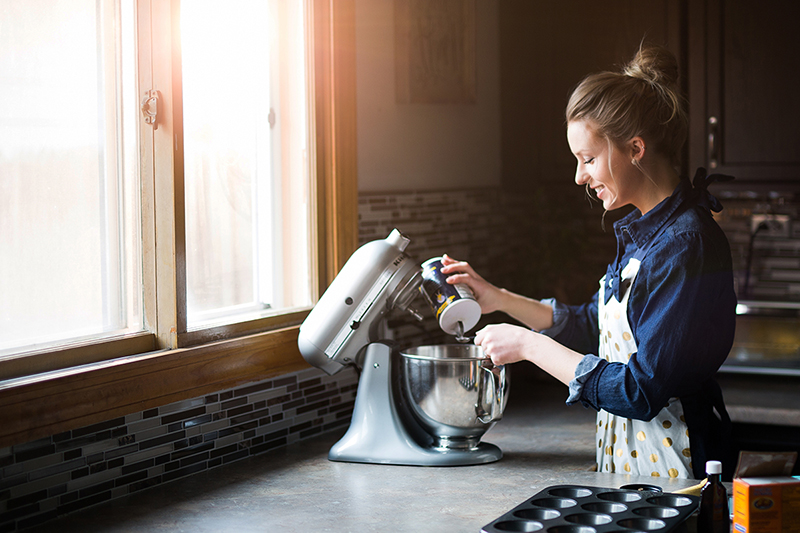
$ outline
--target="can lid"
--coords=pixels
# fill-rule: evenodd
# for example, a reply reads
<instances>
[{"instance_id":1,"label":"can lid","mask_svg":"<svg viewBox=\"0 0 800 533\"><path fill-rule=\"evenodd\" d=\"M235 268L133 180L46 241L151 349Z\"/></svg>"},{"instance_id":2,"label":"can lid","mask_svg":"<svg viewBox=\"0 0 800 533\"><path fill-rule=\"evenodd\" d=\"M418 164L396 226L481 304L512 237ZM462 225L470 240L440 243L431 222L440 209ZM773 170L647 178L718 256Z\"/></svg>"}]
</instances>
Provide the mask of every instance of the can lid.
<instances>
[{"instance_id":1,"label":"can lid","mask_svg":"<svg viewBox=\"0 0 800 533\"><path fill-rule=\"evenodd\" d=\"M713 460L706 462L706 473L710 475L717 474L721 474L722 470L722 466L720 461Z\"/></svg>"},{"instance_id":2,"label":"can lid","mask_svg":"<svg viewBox=\"0 0 800 533\"><path fill-rule=\"evenodd\" d=\"M463 329L462 334L471 330L477 323L481 316L481 310L480 305L476 300L469 298L461 298L450 303L446 306L439 316L439 324L441 329L446 333L453 335L458 334L458 323L461 322Z\"/></svg>"},{"instance_id":3,"label":"can lid","mask_svg":"<svg viewBox=\"0 0 800 533\"><path fill-rule=\"evenodd\" d=\"M424 268L425 268L432 263L442 260L442 256L437 256L439 257L434 257L429 259L425 261L420 265Z\"/></svg>"}]
</instances>

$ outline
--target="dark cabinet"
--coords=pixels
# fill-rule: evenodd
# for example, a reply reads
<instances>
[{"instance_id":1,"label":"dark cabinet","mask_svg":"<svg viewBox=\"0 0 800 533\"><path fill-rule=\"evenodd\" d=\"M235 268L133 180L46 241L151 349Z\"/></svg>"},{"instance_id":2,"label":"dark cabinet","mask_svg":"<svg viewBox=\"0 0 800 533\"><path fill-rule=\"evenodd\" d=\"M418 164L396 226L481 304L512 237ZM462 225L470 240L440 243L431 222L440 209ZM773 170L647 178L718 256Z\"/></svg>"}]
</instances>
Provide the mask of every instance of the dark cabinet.
<instances>
[{"instance_id":1,"label":"dark cabinet","mask_svg":"<svg viewBox=\"0 0 800 533\"><path fill-rule=\"evenodd\" d=\"M689 143L689 168L702 166L714 171L736 176L738 182L800 182L800 57L800 33L796 24L800 17L800 2L780 0L762 0L758 2L739 0L688 1L688 63L691 128Z\"/></svg>"}]
</instances>

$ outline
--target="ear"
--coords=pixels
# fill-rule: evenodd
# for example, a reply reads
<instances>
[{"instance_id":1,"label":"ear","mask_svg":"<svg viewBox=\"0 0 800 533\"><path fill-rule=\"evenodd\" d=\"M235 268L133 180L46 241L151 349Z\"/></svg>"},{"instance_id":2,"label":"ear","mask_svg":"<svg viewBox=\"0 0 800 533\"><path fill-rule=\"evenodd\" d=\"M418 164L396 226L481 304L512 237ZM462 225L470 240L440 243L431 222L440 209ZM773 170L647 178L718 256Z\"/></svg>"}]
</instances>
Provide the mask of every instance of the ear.
<instances>
[{"instance_id":1,"label":"ear","mask_svg":"<svg viewBox=\"0 0 800 533\"><path fill-rule=\"evenodd\" d=\"M646 143L642 137L637 136L630 140L628 143L631 159L640 162L644 156L646 151Z\"/></svg>"}]
</instances>

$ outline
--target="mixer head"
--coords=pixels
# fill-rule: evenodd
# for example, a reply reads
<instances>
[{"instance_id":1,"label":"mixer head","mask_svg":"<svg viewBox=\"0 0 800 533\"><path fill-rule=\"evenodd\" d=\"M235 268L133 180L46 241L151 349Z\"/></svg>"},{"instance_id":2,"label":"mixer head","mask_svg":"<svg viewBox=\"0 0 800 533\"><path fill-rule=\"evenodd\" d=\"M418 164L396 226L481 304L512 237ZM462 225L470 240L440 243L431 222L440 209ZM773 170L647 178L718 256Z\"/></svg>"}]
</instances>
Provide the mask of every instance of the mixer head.
<instances>
[{"instance_id":1,"label":"mixer head","mask_svg":"<svg viewBox=\"0 0 800 533\"><path fill-rule=\"evenodd\" d=\"M349 365L357 364L359 353L371 342L378 340L378 328L380 321L388 311L395 309L404 310L421 319L420 315L410 306L422 281L420 266L403 252L411 241L395 228L386 239L369 242L360 247L349 259L301 326L298 341L299 350L307 362L331 375Z\"/></svg>"}]
</instances>

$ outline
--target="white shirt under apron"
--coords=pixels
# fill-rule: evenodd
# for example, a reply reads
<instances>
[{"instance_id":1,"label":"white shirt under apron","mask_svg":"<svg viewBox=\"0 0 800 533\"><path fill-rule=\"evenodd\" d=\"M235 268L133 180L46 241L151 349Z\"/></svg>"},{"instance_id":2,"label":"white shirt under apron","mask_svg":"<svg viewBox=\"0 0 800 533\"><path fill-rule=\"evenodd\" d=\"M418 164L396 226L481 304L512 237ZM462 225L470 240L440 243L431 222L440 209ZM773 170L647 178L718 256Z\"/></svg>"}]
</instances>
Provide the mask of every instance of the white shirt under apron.
<instances>
[{"instance_id":1,"label":"white shirt under apron","mask_svg":"<svg viewBox=\"0 0 800 533\"><path fill-rule=\"evenodd\" d=\"M688 431L683 414L682 404L678 398L671 398L657 416L648 422L613 415L603 410L598 411L596 440L598 472L689 478L693 477ZM610 362L627 364L631 356L638 352L627 317L627 307L631 287L639 269L640 261L633 257L622 271L621 303L613 295L605 304L605 276L600 282L599 307L599 327L600 339L598 356Z\"/></svg>"}]
</instances>

